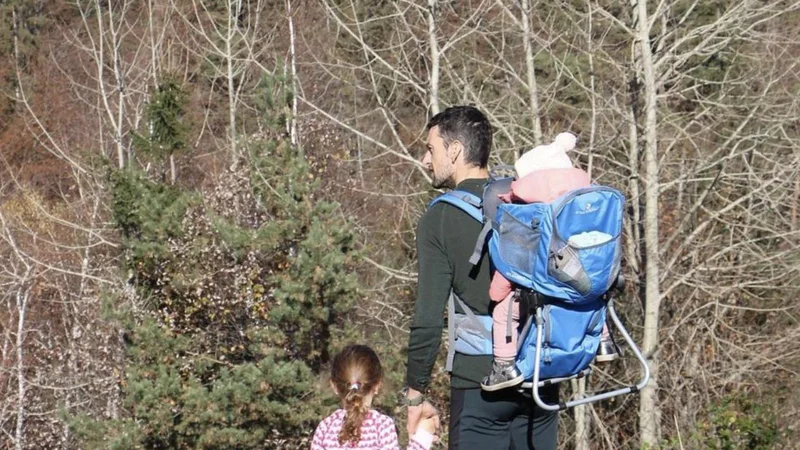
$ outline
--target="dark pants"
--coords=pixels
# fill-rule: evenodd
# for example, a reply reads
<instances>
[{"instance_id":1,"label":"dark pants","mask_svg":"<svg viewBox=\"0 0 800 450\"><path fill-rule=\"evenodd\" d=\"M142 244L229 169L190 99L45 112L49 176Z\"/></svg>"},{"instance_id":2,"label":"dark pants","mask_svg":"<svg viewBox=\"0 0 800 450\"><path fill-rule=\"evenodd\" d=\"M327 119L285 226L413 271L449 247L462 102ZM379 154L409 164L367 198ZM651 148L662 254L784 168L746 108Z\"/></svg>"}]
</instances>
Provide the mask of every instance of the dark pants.
<instances>
[{"instance_id":1,"label":"dark pants","mask_svg":"<svg viewBox=\"0 0 800 450\"><path fill-rule=\"evenodd\" d=\"M449 444L449 450L487 450L557 450L558 413L545 411L537 407L530 395L525 395L511 389L507 389L495 392L486 392L479 389L451 389ZM540 392L546 402L551 403L557 402L558 393L556 385L549 390Z\"/></svg>"}]
</instances>

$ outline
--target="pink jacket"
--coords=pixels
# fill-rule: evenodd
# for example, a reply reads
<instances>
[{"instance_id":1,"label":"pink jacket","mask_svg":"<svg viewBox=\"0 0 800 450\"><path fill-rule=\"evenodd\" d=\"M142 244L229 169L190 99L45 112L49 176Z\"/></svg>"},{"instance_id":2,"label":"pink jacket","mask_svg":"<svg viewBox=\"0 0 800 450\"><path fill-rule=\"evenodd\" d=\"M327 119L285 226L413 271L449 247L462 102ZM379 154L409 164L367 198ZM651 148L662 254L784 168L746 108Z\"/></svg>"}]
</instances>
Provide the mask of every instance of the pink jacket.
<instances>
[{"instance_id":1,"label":"pink jacket","mask_svg":"<svg viewBox=\"0 0 800 450\"><path fill-rule=\"evenodd\" d=\"M361 426L361 440L355 445L348 443L342 446L337 439L344 422L347 413L343 409L339 409L320 423L314 433L310 450L337 450L350 449L373 450L400 450L397 434L394 422L391 418L373 410L369 410ZM427 450L431 448L435 437L423 430L417 430L415 434L409 438L409 446L404 450Z\"/></svg>"},{"instance_id":2,"label":"pink jacket","mask_svg":"<svg viewBox=\"0 0 800 450\"><path fill-rule=\"evenodd\" d=\"M520 203L551 202L568 191L589 186L590 180L587 172L578 168L571 168L567 169L552 169L537 171L511 183L511 189L508 193L500 195L501 199L508 203ZM492 301L499 302L506 298L512 290L512 285L500 272L495 272L490 287L489 295Z\"/></svg>"}]
</instances>

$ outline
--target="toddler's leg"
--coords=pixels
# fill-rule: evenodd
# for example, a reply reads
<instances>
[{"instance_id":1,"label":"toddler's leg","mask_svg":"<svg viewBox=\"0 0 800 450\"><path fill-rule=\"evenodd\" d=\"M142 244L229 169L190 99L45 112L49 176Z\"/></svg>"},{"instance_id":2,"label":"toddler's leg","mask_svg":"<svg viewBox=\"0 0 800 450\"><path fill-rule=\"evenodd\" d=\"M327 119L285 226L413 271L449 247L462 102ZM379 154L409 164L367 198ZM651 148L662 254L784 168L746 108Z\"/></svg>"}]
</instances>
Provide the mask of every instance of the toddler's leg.
<instances>
[{"instance_id":1,"label":"toddler's leg","mask_svg":"<svg viewBox=\"0 0 800 450\"><path fill-rule=\"evenodd\" d=\"M493 313L493 351L495 359L499 361L510 362L516 358L517 350L517 329L519 318L519 302L515 301L513 290L502 300L496 304ZM508 336L509 323L511 327L511 337ZM509 309L511 309L511 322L509 322Z\"/></svg>"},{"instance_id":2,"label":"toddler's leg","mask_svg":"<svg viewBox=\"0 0 800 450\"><path fill-rule=\"evenodd\" d=\"M524 377L516 366L515 361L517 350L517 330L519 319L519 304L514 297L513 291L495 305L493 312L493 346L494 362L490 374L483 380L481 387L488 391L494 391L515 386L521 383Z\"/></svg>"},{"instance_id":3,"label":"toddler's leg","mask_svg":"<svg viewBox=\"0 0 800 450\"><path fill-rule=\"evenodd\" d=\"M616 345L609 331L607 324L604 323L601 335L601 340L595 360L599 363L609 362L618 358L619 356Z\"/></svg>"}]
</instances>

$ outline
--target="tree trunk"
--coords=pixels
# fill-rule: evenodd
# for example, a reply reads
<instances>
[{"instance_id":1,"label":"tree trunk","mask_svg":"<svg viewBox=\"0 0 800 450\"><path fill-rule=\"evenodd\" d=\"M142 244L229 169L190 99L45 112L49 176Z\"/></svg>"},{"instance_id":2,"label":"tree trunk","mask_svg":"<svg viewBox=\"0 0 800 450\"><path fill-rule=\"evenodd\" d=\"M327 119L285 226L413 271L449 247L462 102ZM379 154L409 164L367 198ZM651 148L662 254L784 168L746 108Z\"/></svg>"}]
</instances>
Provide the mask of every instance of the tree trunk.
<instances>
[{"instance_id":1,"label":"tree trunk","mask_svg":"<svg viewBox=\"0 0 800 450\"><path fill-rule=\"evenodd\" d=\"M229 116L229 135L231 150L232 164L232 168L236 167L238 163L237 134L236 129L236 93L234 83L234 50L232 46L232 42L235 36L234 28L236 19L232 4L232 0L229 0L227 7L227 24L225 44L225 54L227 75Z\"/></svg>"},{"instance_id":2,"label":"tree trunk","mask_svg":"<svg viewBox=\"0 0 800 450\"><path fill-rule=\"evenodd\" d=\"M575 450L590 450L589 439L590 432L589 427L590 424L587 407L586 405L579 405L574 408L575 430ZM577 397L581 398L585 395L586 387L586 377L571 381L573 392L577 392Z\"/></svg>"},{"instance_id":3,"label":"tree trunk","mask_svg":"<svg viewBox=\"0 0 800 450\"><path fill-rule=\"evenodd\" d=\"M290 135L292 146L298 146L299 142L299 137L297 129L297 117L298 113L297 102L298 85L296 61L295 33L291 0L286 0L290 40L291 79L292 93L292 112L290 120Z\"/></svg>"},{"instance_id":4,"label":"tree trunk","mask_svg":"<svg viewBox=\"0 0 800 450\"><path fill-rule=\"evenodd\" d=\"M428 36L430 51L431 63L430 82L429 80L430 110L433 116L440 111L439 102L440 61L440 54L436 35L435 24L436 0L428 0L428 13L427 17L428 23Z\"/></svg>"},{"instance_id":5,"label":"tree trunk","mask_svg":"<svg viewBox=\"0 0 800 450\"><path fill-rule=\"evenodd\" d=\"M592 7L591 1L587 1L588 15L587 49L589 68L590 92L591 115L590 130L590 134L588 146L588 161L587 172L591 180L592 175L594 154L594 148L596 137L597 109L596 100L595 70L594 68L592 26L593 26Z\"/></svg>"},{"instance_id":6,"label":"tree trunk","mask_svg":"<svg viewBox=\"0 0 800 450\"><path fill-rule=\"evenodd\" d=\"M629 238L626 242L627 261L636 277L635 285L639 285L640 281L638 278L641 274L640 261L641 263L641 237L640 233L641 215L639 201L640 194L639 163L639 153L638 132L633 104L628 110L629 135L628 138L630 148L628 154L629 174L628 181L630 198L631 220L626 222L625 224Z\"/></svg>"},{"instance_id":7,"label":"tree trunk","mask_svg":"<svg viewBox=\"0 0 800 450\"><path fill-rule=\"evenodd\" d=\"M535 73L531 25L530 0L522 0L522 21L525 57L526 65L530 112L533 131L534 135L535 145L540 145L543 140L538 99L538 91Z\"/></svg>"},{"instance_id":8,"label":"tree trunk","mask_svg":"<svg viewBox=\"0 0 800 450\"><path fill-rule=\"evenodd\" d=\"M797 230L798 208L798 204L800 201L800 174L798 174L796 179L793 196L792 196L791 219L791 230Z\"/></svg>"},{"instance_id":9,"label":"tree trunk","mask_svg":"<svg viewBox=\"0 0 800 450\"><path fill-rule=\"evenodd\" d=\"M642 446L655 447L660 440L660 409L658 399L658 358L655 354L659 341L659 332L658 323L660 304L658 201L659 187L657 149L657 111L656 82L649 33L650 29L646 1L638 0L636 4L637 32L639 55L639 62L643 78L644 96L645 180L645 213L644 222L645 256L645 318L643 344L643 350L651 370L651 378L649 384L641 391L639 421Z\"/></svg>"},{"instance_id":10,"label":"tree trunk","mask_svg":"<svg viewBox=\"0 0 800 450\"><path fill-rule=\"evenodd\" d=\"M115 141L117 145L117 149L119 161L118 161L120 169L125 166L125 156L128 152L123 142L125 113L126 90L125 81L125 75L121 63L121 56L120 52L121 38L118 34L119 30L115 26L111 6L109 6L109 28L112 37L113 53L113 63L118 101L117 108L117 114L115 130Z\"/></svg>"},{"instance_id":11,"label":"tree trunk","mask_svg":"<svg viewBox=\"0 0 800 450\"><path fill-rule=\"evenodd\" d=\"M170 168L170 184L173 185L176 183L176 167L175 163L174 154L170 154L169 158Z\"/></svg>"},{"instance_id":12,"label":"tree trunk","mask_svg":"<svg viewBox=\"0 0 800 450\"><path fill-rule=\"evenodd\" d=\"M16 364L17 386L17 414L15 432L15 445L17 450L23 450L25 441L24 432L24 425L26 413L26 389L24 355L25 319L30 291L24 284L28 277L29 270L19 285L16 295L16 306L18 315L16 341Z\"/></svg>"}]
</instances>

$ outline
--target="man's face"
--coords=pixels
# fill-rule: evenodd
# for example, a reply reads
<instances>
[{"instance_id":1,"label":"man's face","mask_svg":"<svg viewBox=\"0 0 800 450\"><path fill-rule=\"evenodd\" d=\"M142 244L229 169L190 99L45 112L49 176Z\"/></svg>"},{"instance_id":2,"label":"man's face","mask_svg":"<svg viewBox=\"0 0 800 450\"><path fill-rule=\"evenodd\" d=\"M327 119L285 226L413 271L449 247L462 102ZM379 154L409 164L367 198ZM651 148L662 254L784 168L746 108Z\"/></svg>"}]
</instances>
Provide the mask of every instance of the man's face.
<instances>
[{"instance_id":1,"label":"man's face","mask_svg":"<svg viewBox=\"0 0 800 450\"><path fill-rule=\"evenodd\" d=\"M455 168L447 147L445 147L443 138L439 135L439 127L435 126L429 130L427 138L427 149L422 162L427 169L432 172L432 184L433 188L453 187L454 183Z\"/></svg>"}]
</instances>

